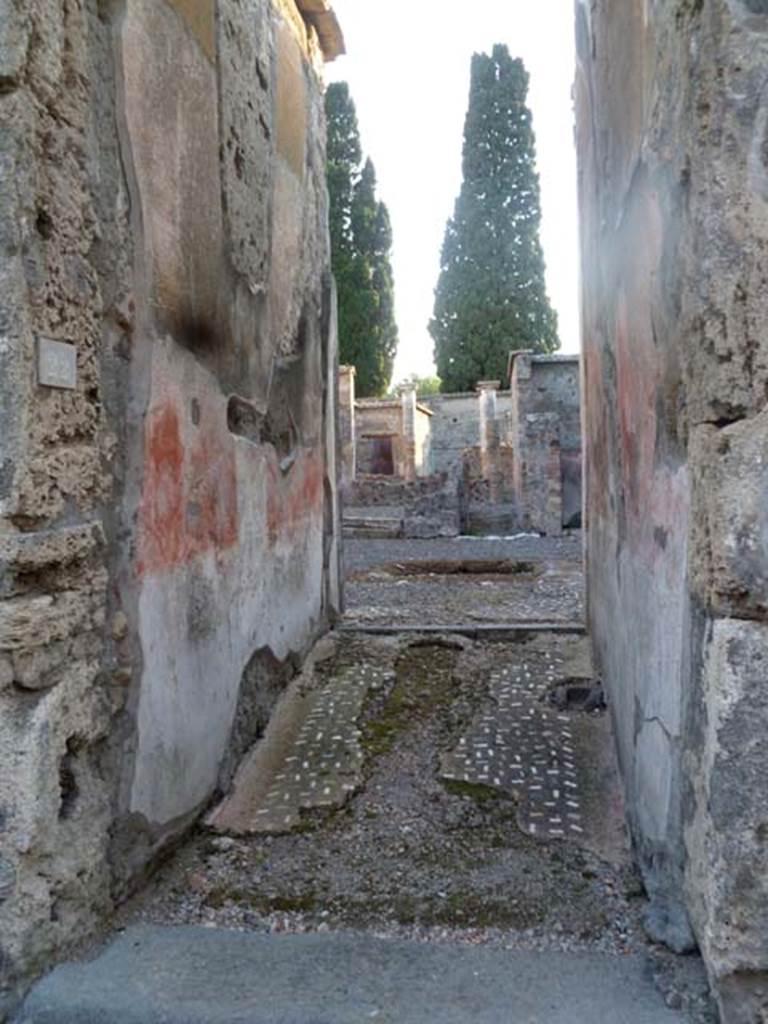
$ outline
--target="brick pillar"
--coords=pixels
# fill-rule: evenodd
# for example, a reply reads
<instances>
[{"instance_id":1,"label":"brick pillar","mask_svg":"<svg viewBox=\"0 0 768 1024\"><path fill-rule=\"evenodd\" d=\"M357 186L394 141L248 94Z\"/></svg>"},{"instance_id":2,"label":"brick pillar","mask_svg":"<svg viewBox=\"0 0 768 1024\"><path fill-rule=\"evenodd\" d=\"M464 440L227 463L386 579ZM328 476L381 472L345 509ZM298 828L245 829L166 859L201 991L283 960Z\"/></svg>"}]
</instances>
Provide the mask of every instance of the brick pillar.
<instances>
[{"instance_id":1,"label":"brick pillar","mask_svg":"<svg viewBox=\"0 0 768 1024\"><path fill-rule=\"evenodd\" d=\"M500 381L481 381L475 386L478 393L480 433L480 446L481 466L484 479L488 481L490 501L495 504L499 501L500 487L500 473L499 440L497 418L497 393L500 386Z\"/></svg>"},{"instance_id":2,"label":"brick pillar","mask_svg":"<svg viewBox=\"0 0 768 1024\"><path fill-rule=\"evenodd\" d=\"M355 367L348 365L340 365L339 372L339 440L341 453L340 482L343 490L354 481L356 474L355 402Z\"/></svg>"},{"instance_id":3,"label":"brick pillar","mask_svg":"<svg viewBox=\"0 0 768 1024\"><path fill-rule=\"evenodd\" d=\"M407 383L400 386L399 392L401 400L402 420L401 474L406 480L411 481L415 479L416 473L415 456L416 434L417 398L416 384Z\"/></svg>"}]
</instances>

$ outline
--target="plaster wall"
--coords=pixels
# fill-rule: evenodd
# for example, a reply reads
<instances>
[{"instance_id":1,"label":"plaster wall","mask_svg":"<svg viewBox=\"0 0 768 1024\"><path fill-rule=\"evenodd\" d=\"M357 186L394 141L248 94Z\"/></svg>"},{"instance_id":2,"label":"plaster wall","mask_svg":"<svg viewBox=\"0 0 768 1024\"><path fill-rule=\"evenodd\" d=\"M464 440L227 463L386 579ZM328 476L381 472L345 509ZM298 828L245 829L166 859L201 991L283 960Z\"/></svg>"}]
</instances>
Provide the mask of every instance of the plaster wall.
<instances>
[{"instance_id":1,"label":"plaster wall","mask_svg":"<svg viewBox=\"0 0 768 1024\"><path fill-rule=\"evenodd\" d=\"M768 860L765 842L768 693L755 677L768 657L765 590L766 396L768 349L765 336L768 215L765 157L768 9L762 0L710 0L662 5L577 2L578 70L576 92L581 220L583 366L589 621L598 665L610 695L634 841L651 901L648 931L679 950L699 942L726 1024L768 1017Z\"/></svg>"},{"instance_id":2,"label":"plaster wall","mask_svg":"<svg viewBox=\"0 0 768 1024\"><path fill-rule=\"evenodd\" d=\"M414 444L415 450L415 467L416 475L422 477L430 475L432 471L431 453L432 435L432 416L423 407L420 401L416 407Z\"/></svg>"},{"instance_id":3,"label":"plaster wall","mask_svg":"<svg viewBox=\"0 0 768 1024\"><path fill-rule=\"evenodd\" d=\"M281 687L339 608L335 311L327 232L320 46L292 0L122 0L114 3L0 0L0 238L0 414L4 433L0 493L0 1020L28 978L89 933L168 841L185 828L231 776L238 755L258 734ZM36 361L43 336L74 346L78 376L72 390L38 384Z\"/></svg>"},{"instance_id":4,"label":"plaster wall","mask_svg":"<svg viewBox=\"0 0 768 1024\"><path fill-rule=\"evenodd\" d=\"M356 477L355 373L355 369L351 366L340 366L338 379L339 401L339 437L341 461L340 465L341 471L340 483L343 491L351 485Z\"/></svg>"}]
</instances>

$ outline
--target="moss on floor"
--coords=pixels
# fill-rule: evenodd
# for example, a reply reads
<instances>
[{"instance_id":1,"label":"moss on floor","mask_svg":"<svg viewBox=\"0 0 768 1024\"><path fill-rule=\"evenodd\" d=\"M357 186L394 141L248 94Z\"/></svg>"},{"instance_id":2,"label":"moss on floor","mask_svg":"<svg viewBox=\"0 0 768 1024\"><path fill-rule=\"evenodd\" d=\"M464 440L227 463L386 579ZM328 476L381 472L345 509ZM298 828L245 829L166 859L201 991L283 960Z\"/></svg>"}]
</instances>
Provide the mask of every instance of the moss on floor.
<instances>
[{"instance_id":1,"label":"moss on floor","mask_svg":"<svg viewBox=\"0 0 768 1024\"><path fill-rule=\"evenodd\" d=\"M451 795L470 798L480 804L497 801L510 800L509 795L487 785L451 779L442 779L443 786Z\"/></svg>"},{"instance_id":2,"label":"moss on floor","mask_svg":"<svg viewBox=\"0 0 768 1024\"><path fill-rule=\"evenodd\" d=\"M409 647L396 662L394 685L385 697L375 691L370 694L363 711L361 745L367 757L375 760L391 751L399 735L415 727L426 718L443 713L457 695L453 674L458 654L456 650L437 645Z\"/></svg>"}]
</instances>

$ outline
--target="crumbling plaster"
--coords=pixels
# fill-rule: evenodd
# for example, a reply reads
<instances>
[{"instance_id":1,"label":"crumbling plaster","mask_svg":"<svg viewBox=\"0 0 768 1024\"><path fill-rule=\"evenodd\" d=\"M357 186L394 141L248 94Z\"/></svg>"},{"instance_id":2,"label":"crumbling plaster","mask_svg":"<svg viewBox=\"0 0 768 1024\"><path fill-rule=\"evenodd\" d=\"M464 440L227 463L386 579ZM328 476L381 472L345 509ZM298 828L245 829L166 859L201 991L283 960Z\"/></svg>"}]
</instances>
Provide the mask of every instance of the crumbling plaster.
<instances>
[{"instance_id":1,"label":"crumbling plaster","mask_svg":"<svg viewBox=\"0 0 768 1024\"><path fill-rule=\"evenodd\" d=\"M75 0L0 0L0 345L3 443L0 501L0 1017L26 979L90 933L163 845L193 820L215 791L227 785L238 749L255 739L280 688L340 606L336 454L335 303L329 260L321 71L323 41L290 0ZM36 363L41 336L75 346L78 379L73 391L38 385Z\"/></svg>"}]
</instances>

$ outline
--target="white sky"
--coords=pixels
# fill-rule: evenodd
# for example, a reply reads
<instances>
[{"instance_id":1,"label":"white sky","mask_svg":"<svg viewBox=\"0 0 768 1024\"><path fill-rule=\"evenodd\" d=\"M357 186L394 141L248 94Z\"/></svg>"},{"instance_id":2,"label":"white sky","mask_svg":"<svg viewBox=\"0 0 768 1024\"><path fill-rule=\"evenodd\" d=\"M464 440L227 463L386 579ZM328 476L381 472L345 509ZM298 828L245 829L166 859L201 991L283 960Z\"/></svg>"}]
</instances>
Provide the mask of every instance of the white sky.
<instances>
[{"instance_id":1,"label":"white sky","mask_svg":"<svg viewBox=\"0 0 768 1024\"><path fill-rule=\"evenodd\" d=\"M413 372L423 375L433 373L432 341L428 333L444 229L460 187L463 126L468 100L470 60L473 51L489 52L495 42L507 43L512 55L522 57L530 75L529 103L532 109L542 193L542 235L550 299L558 312L562 352L578 351L576 172L571 91L574 69L573 0L386 0L332 0L346 38L348 55L327 66L328 81L347 80L356 105L364 152L372 158L377 171L379 196L388 205L394 229L393 263L400 342L393 382Z\"/></svg>"}]
</instances>

